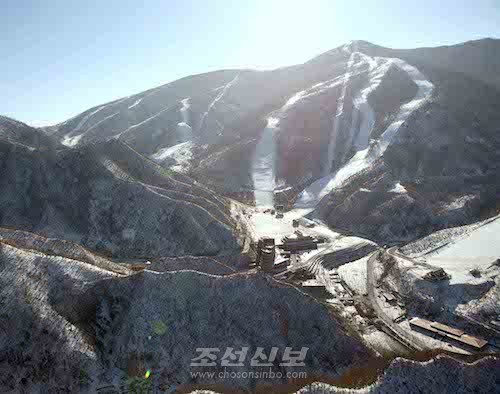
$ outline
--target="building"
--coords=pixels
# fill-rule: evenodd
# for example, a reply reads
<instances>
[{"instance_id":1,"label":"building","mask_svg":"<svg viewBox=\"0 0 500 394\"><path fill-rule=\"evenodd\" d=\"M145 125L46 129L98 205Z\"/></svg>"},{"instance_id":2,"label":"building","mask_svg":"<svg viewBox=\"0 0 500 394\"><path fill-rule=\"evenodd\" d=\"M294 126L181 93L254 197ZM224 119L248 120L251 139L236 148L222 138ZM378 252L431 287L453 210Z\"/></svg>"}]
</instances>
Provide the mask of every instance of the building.
<instances>
[{"instance_id":1,"label":"building","mask_svg":"<svg viewBox=\"0 0 500 394\"><path fill-rule=\"evenodd\" d=\"M272 238L262 238L258 240L257 249L257 262L265 272L270 272L273 270L276 253L275 248L275 240Z\"/></svg>"},{"instance_id":2,"label":"building","mask_svg":"<svg viewBox=\"0 0 500 394\"><path fill-rule=\"evenodd\" d=\"M262 252L264 248L272 246L274 249L275 243L275 242L274 238L263 237L258 240L257 246L256 261L259 266L261 258Z\"/></svg>"},{"instance_id":3,"label":"building","mask_svg":"<svg viewBox=\"0 0 500 394\"><path fill-rule=\"evenodd\" d=\"M298 223L302 226L307 228L311 228L315 227L316 223L313 221L304 217L302 217L298 219Z\"/></svg>"},{"instance_id":4,"label":"building","mask_svg":"<svg viewBox=\"0 0 500 394\"><path fill-rule=\"evenodd\" d=\"M275 255L275 247L273 246L268 246L264 248L263 247L261 255L260 264L261 267L264 272L272 272L274 267Z\"/></svg>"},{"instance_id":5,"label":"building","mask_svg":"<svg viewBox=\"0 0 500 394\"><path fill-rule=\"evenodd\" d=\"M386 302L390 304L391 305L395 305L397 303L397 299L391 294L387 292L383 292L382 294Z\"/></svg>"},{"instance_id":6,"label":"building","mask_svg":"<svg viewBox=\"0 0 500 394\"><path fill-rule=\"evenodd\" d=\"M151 264L151 262L150 261L147 261L143 262L137 262L130 265L130 269L133 271L143 271L148 268Z\"/></svg>"},{"instance_id":7,"label":"building","mask_svg":"<svg viewBox=\"0 0 500 394\"><path fill-rule=\"evenodd\" d=\"M284 250L292 253L297 252L303 250L310 250L317 249L318 242L315 238L308 236L299 235L296 237L284 237L282 241L283 242L279 247Z\"/></svg>"},{"instance_id":8,"label":"building","mask_svg":"<svg viewBox=\"0 0 500 394\"><path fill-rule=\"evenodd\" d=\"M324 284L325 283L320 282L316 279L311 279L305 281L301 283L302 288L310 294L316 297L324 297L329 295Z\"/></svg>"},{"instance_id":9,"label":"building","mask_svg":"<svg viewBox=\"0 0 500 394\"><path fill-rule=\"evenodd\" d=\"M419 318L414 318L409 321L411 327L423 330L429 334L437 335L446 339L450 339L473 348L475 350L482 350L488 343L486 340L466 334L463 330L457 329L444 324Z\"/></svg>"},{"instance_id":10,"label":"building","mask_svg":"<svg viewBox=\"0 0 500 394\"><path fill-rule=\"evenodd\" d=\"M433 271L428 272L424 277L424 280L433 281L447 280L451 279L451 276L445 272L443 268L440 268Z\"/></svg>"}]
</instances>

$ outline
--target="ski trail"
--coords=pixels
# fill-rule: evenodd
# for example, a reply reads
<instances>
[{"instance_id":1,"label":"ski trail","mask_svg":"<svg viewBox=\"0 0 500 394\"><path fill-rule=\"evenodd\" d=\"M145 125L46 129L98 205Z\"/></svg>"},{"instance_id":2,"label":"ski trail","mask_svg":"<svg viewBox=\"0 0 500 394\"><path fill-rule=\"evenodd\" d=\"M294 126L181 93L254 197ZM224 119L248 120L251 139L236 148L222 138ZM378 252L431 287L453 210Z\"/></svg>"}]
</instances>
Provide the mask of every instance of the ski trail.
<instances>
[{"instance_id":1,"label":"ski trail","mask_svg":"<svg viewBox=\"0 0 500 394\"><path fill-rule=\"evenodd\" d=\"M375 59L360 53L364 61L369 65L370 75L369 85L358 94L353 100L353 108L356 114L362 116L360 126L358 130L356 130L357 119L355 124L353 120L351 127L351 137L357 136L356 137L353 144L357 151L367 148L369 143L369 138L375 124L375 114L368 102L368 98L371 93L378 88L383 78L393 63L391 60L379 58Z\"/></svg>"},{"instance_id":2,"label":"ski trail","mask_svg":"<svg viewBox=\"0 0 500 394\"><path fill-rule=\"evenodd\" d=\"M189 125L190 124L189 115L190 104L189 100L191 100L188 98L184 98L186 99L181 100L182 107L181 107L180 111L182 119L183 122Z\"/></svg>"},{"instance_id":3,"label":"ski trail","mask_svg":"<svg viewBox=\"0 0 500 394\"><path fill-rule=\"evenodd\" d=\"M314 96L320 94L341 84L344 83L344 76L342 75L332 79L322 82L316 84L311 87L296 93L291 97L287 101L284 106L280 108L279 112L282 113L287 111L294 106L297 102Z\"/></svg>"},{"instance_id":4,"label":"ski trail","mask_svg":"<svg viewBox=\"0 0 500 394\"><path fill-rule=\"evenodd\" d=\"M425 102L429 100L433 93L434 85L428 80L425 77L417 68L407 63L400 59L391 59L392 62L402 70L406 72L417 86L418 90L416 95L413 100L403 105L400 110L395 120L384 132L381 137L380 142L382 153L393 140L398 131L401 126L415 110L422 106Z\"/></svg>"},{"instance_id":5,"label":"ski trail","mask_svg":"<svg viewBox=\"0 0 500 394\"><path fill-rule=\"evenodd\" d=\"M156 118L165 112L171 109L173 107L171 106L164 109L152 116L142 121L141 122L131 126L130 127L115 135L113 138L116 139L120 138L121 135L133 129L143 125L148 122Z\"/></svg>"},{"instance_id":6,"label":"ski trail","mask_svg":"<svg viewBox=\"0 0 500 394\"><path fill-rule=\"evenodd\" d=\"M114 107L126 100L130 98L130 96L125 96L127 97L122 98L110 103L101 106L94 111L90 113L83 117L75 129L72 130L72 132L78 131L95 115L104 109L110 107Z\"/></svg>"},{"instance_id":7,"label":"ski trail","mask_svg":"<svg viewBox=\"0 0 500 394\"><path fill-rule=\"evenodd\" d=\"M160 148L156 153L150 155L150 158L155 161L161 163L168 159L169 159L169 167L178 172L186 172L190 167L190 162L192 158L193 138L192 129L190 125L189 110L190 107L189 98L186 98L180 101L181 107L179 111L181 116L182 121L177 124L176 133L176 143L172 146Z\"/></svg>"},{"instance_id":8,"label":"ski trail","mask_svg":"<svg viewBox=\"0 0 500 394\"><path fill-rule=\"evenodd\" d=\"M85 131L85 134L89 132L91 130L97 127L101 124L109 119L110 119L119 114L121 112L116 112L104 118Z\"/></svg>"},{"instance_id":9,"label":"ski trail","mask_svg":"<svg viewBox=\"0 0 500 394\"><path fill-rule=\"evenodd\" d=\"M115 112L115 113L104 118L86 130L82 133L77 135L71 135L73 136L68 135L64 136L62 140L61 139L61 144L70 147L76 146L84 135L86 135L88 132L97 127L101 124L107 120L115 116L120 113L119 112Z\"/></svg>"},{"instance_id":10,"label":"ski trail","mask_svg":"<svg viewBox=\"0 0 500 394\"><path fill-rule=\"evenodd\" d=\"M275 167L276 157L275 133L279 123L279 118L268 117L266 127L263 131L255 151L252 162L252 178L254 186L254 194L256 206L272 207L274 200L275 177L276 175Z\"/></svg>"},{"instance_id":11,"label":"ski trail","mask_svg":"<svg viewBox=\"0 0 500 394\"><path fill-rule=\"evenodd\" d=\"M163 87L159 87L153 89L146 94L142 93L139 93L143 95L135 101L134 102L133 104L128 107L128 109L132 109L142 103L145 99L150 97L158 92ZM134 96L130 97L128 98L134 98ZM139 95L135 95L136 98Z\"/></svg>"},{"instance_id":12,"label":"ski trail","mask_svg":"<svg viewBox=\"0 0 500 394\"><path fill-rule=\"evenodd\" d=\"M351 53L346 67L346 71L344 75L342 91L337 104L336 114L334 120L334 126L331 132L328 147L327 161L326 165L324 169L324 176L330 173L334 157L334 150L336 137L338 133L340 123L343 121L343 117L344 103L348 84L351 74L350 74L354 60L354 53Z\"/></svg>"},{"instance_id":13,"label":"ski trail","mask_svg":"<svg viewBox=\"0 0 500 394\"><path fill-rule=\"evenodd\" d=\"M238 73L234 78L223 87L221 91L210 104L207 109L207 110L203 115L200 121L199 131L200 130L202 130L206 118L211 111L214 106L223 98L226 93L237 81L239 79L240 73Z\"/></svg>"},{"instance_id":14,"label":"ski trail","mask_svg":"<svg viewBox=\"0 0 500 394\"><path fill-rule=\"evenodd\" d=\"M130 109L131 109L135 107L140 104L143 98L139 98L139 99L135 101L132 105L127 108Z\"/></svg>"},{"instance_id":15,"label":"ski trail","mask_svg":"<svg viewBox=\"0 0 500 394\"><path fill-rule=\"evenodd\" d=\"M99 112L108 106L109 105L103 105L92 112L83 117L78 124L74 130L71 130L74 132L79 131L88 121L92 117Z\"/></svg>"},{"instance_id":16,"label":"ski trail","mask_svg":"<svg viewBox=\"0 0 500 394\"><path fill-rule=\"evenodd\" d=\"M323 177L312 184L301 193L295 204L295 208L313 207L318 204L320 200L335 188L339 187L350 177L368 168L376 159L380 158L387 148L394 140L400 128L412 113L431 98L434 86L418 69L400 59L394 58L376 58L376 63L381 65L374 69L369 86L360 93L353 101L354 106L353 110L362 112L364 116L356 142L357 152L345 165L336 172ZM368 140L374 125L374 114L367 100L369 95L380 83L385 73L391 65L395 65L407 73L417 86L417 93L411 101L401 106L396 118L386 129L375 145L369 147Z\"/></svg>"},{"instance_id":17,"label":"ski trail","mask_svg":"<svg viewBox=\"0 0 500 394\"><path fill-rule=\"evenodd\" d=\"M192 140L193 137L192 132L192 128L190 125L189 109L190 107L189 98L186 98L180 101L182 105L180 111L182 121L177 124L177 141L180 143Z\"/></svg>"}]
</instances>

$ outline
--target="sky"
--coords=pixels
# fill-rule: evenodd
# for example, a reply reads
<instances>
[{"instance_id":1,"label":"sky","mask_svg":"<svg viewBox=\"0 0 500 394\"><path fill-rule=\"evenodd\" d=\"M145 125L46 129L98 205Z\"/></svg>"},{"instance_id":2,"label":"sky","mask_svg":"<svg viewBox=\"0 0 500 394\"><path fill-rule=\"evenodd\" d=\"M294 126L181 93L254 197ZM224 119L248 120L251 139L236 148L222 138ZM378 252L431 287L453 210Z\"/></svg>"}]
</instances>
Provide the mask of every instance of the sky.
<instances>
[{"instance_id":1,"label":"sky","mask_svg":"<svg viewBox=\"0 0 500 394\"><path fill-rule=\"evenodd\" d=\"M2 0L0 19L0 48L2 55L0 63L0 113L36 126L56 124L96 105L152 88L185 76L219 69L238 68L270 69L304 62L315 56L352 40L366 40L386 47L401 48L446 45L487 37L500 38L500 0L477 0L473 2L458 0L421 0L417 1L351 0L225 0L196 1L148 0L135 1L123 0Z\"/></svg>"}]
</instances>

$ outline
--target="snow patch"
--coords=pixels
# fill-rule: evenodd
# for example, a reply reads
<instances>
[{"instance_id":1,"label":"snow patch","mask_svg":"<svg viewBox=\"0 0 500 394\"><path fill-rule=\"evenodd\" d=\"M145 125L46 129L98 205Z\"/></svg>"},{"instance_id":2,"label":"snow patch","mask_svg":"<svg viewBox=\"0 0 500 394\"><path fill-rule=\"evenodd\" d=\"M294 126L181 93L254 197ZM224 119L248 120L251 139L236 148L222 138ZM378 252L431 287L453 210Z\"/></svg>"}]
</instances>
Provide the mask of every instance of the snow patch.
<instances>
[{"instance_id":1,"label":"snow patch","mask_svg":"<svg viewBox=\"0 0 500 394\"><path fill-rule=\"evenodd\" d=\"M189 170L190 166L190 162L192 158L192 153L193 143L190 141L186 141L167 148L163 148L154 154L149 157L153 160L159 163L162 163L168 160L172 162L171 169L178 172L185 172Z\"/></svg>"},{"instance_id":2,"label":"snow patch","mask_svg":"<svg viewBox=\"0 0 500 394\"><path fill-rule=\"evenodd\" d=\"M66 145L64 146L72 147L76 146L83 136L85 134L83 133L75 136L66 136L61 140L61 144Z\"/></svg>"},{"instance_id":3,"label":"snow patch","mask_svg":"<svg viewBox=\"0 0 500 394\"><path fill-rule=\"evenodd\" d=\"M471 195L465 195L467 196L462 196L454 200L447 206L448 210L452 210L459 209L463 208L467 203L468 202L474 200L475 196Z\"/></svg>"},{"instance_id":4,"label":"snow patch","mask_svg":"<svg viewBox=\"0 0 500 394\"><path fill-rule=\"evenodd\" d=\"M135 107L140 104L143 98L139 98L139 99L135 101L132 105L127 108L130 109L131 109Z\"/></svg>"},{"instance_id":5,"label":"snow patch","mask_svg":"<svg viewBox=\"0 0 500 394\"><path fill-rule=\"evenodd\" d=\"M393 188L389 190L389 192L396 193L407 193L407 191L404 186L402 186L399 182L395 184Z\"/></svg>"},{"instance_id":6,"label":"snow patch","mask_svg":"<svg viewBox=\"0 0 500 394\"><path fill-rule=\"evenodd\" d=\"M255 201L257 206L261 206L272 207L274 199L274 190L276 186L275 176L276 177L275 165L276 159L276 151L275 132L279 124L279 119L272 117L268 118L266 127L263 131L255 150L252 162L252 177L254 188Z\"/></svg>"},{"instance_id":7,"label":"snow patch","mask_svg":"<svg viewBox=\"0 0 500 394\"><path fill-rule=\"evenodd\" d=\"M177 124L177 138L180 142L184 142L192 140L192 129L189 125L184 122L181 122Z\"/></svg>"}]
</instances>

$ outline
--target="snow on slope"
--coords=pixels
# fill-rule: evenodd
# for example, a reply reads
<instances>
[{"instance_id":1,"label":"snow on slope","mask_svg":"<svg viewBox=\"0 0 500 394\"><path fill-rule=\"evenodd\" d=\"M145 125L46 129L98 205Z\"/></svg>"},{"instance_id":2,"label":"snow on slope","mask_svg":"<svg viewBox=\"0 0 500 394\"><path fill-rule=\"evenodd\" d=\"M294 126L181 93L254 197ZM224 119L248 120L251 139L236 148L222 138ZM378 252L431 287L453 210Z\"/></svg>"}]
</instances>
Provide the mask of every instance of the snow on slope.
<instances>
[{"instance_id":1,"label":"snow on slope","mask_svg":"<svg viewBox=\"0 0 500 394\"><path fill-rule=\"evenodd\" d=\"M68 135L64 136L62 140L61 139L61 144L66 146L71 147L76 146L83 136L85 134L81 134L74 136L70 136Z\"/></svg>"},{"instance_id":2,"label":"snow on slope","mask_svg":"<svg viewBox=\"0 0 500 394\"><path fill-rule=\"evenodd\" d=\"M190 107L189 98L184 98L186 99L181 100L182 107L181 107L180 111L182 122L179 122L177 126L177 138L179 142L184 142L192 140L193 136L192 132L192 128L190 125L189 109Z\"/></svg>"},{"instance_id":3,"label":"snow on slope","mask_svg":"<svg viewBox=\"0 0 500 394\"><path fill-rule=\"evenodd\" d=\"M335 143L336 137L338 134L338 129L343 115L343 111L346 93L349 80L351 76L352 67L354 60L354 53L351 53L344 76L342 92L337 104L336 114L335 115L334 128L333 128L330 136L328 148L327 163L328 164L325 168L325 176L330 173L331 167L333 160Z\"/></svg>"},{"instance_id":4,"label":"snow on slope","mask_svg":"<svg viewBox=\"0 0 500 394\"><path fill-rule=\"evenodd\" d=\"M405 187L400 184L402 183L397 182L392 189L389 190L389 192L396 193L407 193L407 191Z\"/></svg>"},{"instance_id":5,"label":"snow on slope","mask_svg":"<svg viewBox=\"0 0 500 394\"><path fill-rule=\"evenodd\" d=\"M113 138L118 139L122 135L138 127L143 125L148 122L156 118L165 112L171 109L173 107L169 107L165 108L157 113L146 119L138 123L131 126L115 135Z\"/></svg>"},{"instance_id":6,"label":"snow on slope","mask_svg":"<svg viewBox=\"0 0 500 394\"><path fill-rule=\"evenodd\" d=\"M273 195L276 184L275 179L276 150L275 133L279 123L279 119L271 117L268 118L266 127L263 131L260 139L257 145L252 162L252 177L254 188L255 201L257 206L272 207L274 198Z\"/></svg>"},{"instance_id":7,"label":"snow on slope","mask_svg":"<svg viewBox=\"0 0 500 394\"><path fill-rule=\"evenodd\" d=\"M180 111L182 119L183 122L189 125L190 123L189 117L190 99L188 98L184 98L186 99L181 100L182 107L181 107Z\"/></svg>"},{"instance_id":8,"label":"snow on slope","mask_svg":"<svg viewBox=\"0 0 500 394\"><path fill-rule=\"evenodd\" d=\"M189 109L190 107L189 98L184 98L181 102L180 112L182 121L177 124L176 137L177 143L173 146L161 148L155 153L150 156L156 162L168 164L173 171L181 172L185 172L189 170L192 157L193 139L192 127L189 124ZM165 163L167 159L169 163Z\"/></svg>"},{"instance_id":9,"label":"snow on slope","mask_svg":"<svg viewBox=\"0 0 500 394\"><path fill-rule=\"evenodd\" d=\"M180 143L170 147L160 149L159 151L152 155L151 154L151 159L157 162L164 162L168 159L172 162L171 169L178 172L186 172L190 167L190 162L192 158L192 151L193 145L192 141L185 141L187 142Z\"/></svg>"},{"instance_id":10,"label":"snow on slope","mask_svg":"<svg viewBox=\"0 0 500 394\"><path fill-rule=\"evenodd\" d=\"M140 104L143 98L142 97L140 98L134 102L131 106L128 107L128 109L131 109L135 107Z\"/></svg>"},{"instance_id":11,"label":"snow on slope","mask_svg":"<svg viewBox=\"0 0 500 394\"><path fill-rule=\"evenodd\" d=\"M297 93L290 97L285 104L280 110L279 112L285 112L294 106L294 105L302 100L309 98L316 95L321 94L328 90L337 86L345 82L344 75L342 75L332 79L322 82L316 84L311 87Z\"/></svg>"},{"instance_id":12,"label":"snow on slope","mask_svg":"<svg viewBox=\"0 0 500 394\"><path fill-rule=\"evenodd\" d=\"M98 108L81 119L81 120L73 131L79 131L88 121L92 117L99 112L107 107L107 105L105 105Z\"/></svg>"},{"instance_id":13,"label":"snow on slope","mask_svg":"<svg viewBox=\"0 0 500 394\"><path fill-rule=\"evenodd\" d=\"M83 126L96 114L108 106L105 105L98 108L92 112L83 117L78 124L75 129L73 129L71 133L64 136L61 140L61 144L70 147L76 146L83 136L85 132L75 135L74 134L82 129ZM63 125L72 119L69 120L60 124Z\"/></svg>"},{"instance_id":14,"label":"snow on slope","mask_svg":"<svg viewBox=\"0 0 500 394\"><path fill-rule=\"evenodd\" d=\"M417 69L400 59L390 58L378 58L372 59L365 55L361 55L364 61L370 64L370 76L369 85L353 100L354 112L361 112L363 116L355 147L359 149L351 159L341 168L336 172L319 179L302 192L294 206L302 208L315 206L325 196L335 188L340 186L350 177L369 167L375 160L382 156L387 147L394 139L399 129L412 113L430 98L434 87ZM401 106L396 118L386 129L377 143L368 147L368 140L374 126L374 114L367 101L368 96L380 83L383 76L391 65L395 65L407 73L417 86L418 90L414 98L409 102ZM343 103L337 110L335 125L340 124L339 111L341 116L343 109ZM355 115L351 126L351 133L354 133ZM333 139L331 145L335 144L334 139L336 132L332 134ZM346 74L353 72L348 68ZM328 160L333 159L329 153ZM350 59L351 67L354 66Z\"/></svg>"},{"instance_id":15,"label":"snow on slope","mask_svg":"<svg viewBox=\"0 0 500 394\"><path fill-rule=\"evenodd\" d=\"M499 240L500 228L500 216L497 219L477 228L464 236L428 255L425 260L429 264L436 266L441 267L451 274L452 277L450 283L463 283L472 279L470 271L475 268L486 270L494 261L500 257L500 244Z\"/></svg>"},{"instance_id":16,"label":"snow on slope","mask_svg":"<svg viewBox=\"0 0 500 394\"><path fill-rule=\"evenodd\" d=\"M181 122L177 124L177 140L180 142L184 142L192 140L192 129L188 124L184 122Z\"/></svg>"},{"instance_id":17,"label":"snow on slope","mask_svg":"<svg viewBox=\"0 0 500 394\"><path fill-rule=\"evenodd\" d=\"M75 128L62 137L61 142L63 145L70 146L75 146L86 132L92 129L105 120L110 118L111 116L115 116L116 114L111 115L100 121L95 124L89 128L84 128L85 125L88 124L92 117L110 106L115 107L122 103L124 101L128 100L131 96L127 96L113 102L103 105L97 108L93 111L84 116L79 122ZM58 129L72 121L80 115L77 115L65 121L54 126ZM85 130L78 135L74 135L83 128Z\"/></svg>"},{"instance_id":18,"label":"snow on slope","mask_svg":"<svg viewBox=\"0 0 500 394\"><path fill-rule=\"evenodd\" d=\"M390 59L394 64L407 73L417 86L418 88L416 95L411 101L401 106L401 108L395 120L384 132L381 137L381 154L392 141L401 126L415 110L422 106L425 102L429 100L432 94L434 86L419 70L400 59Z\"/></svg>"},{"instance_id":19,"label":"snow on slope","mask_svg":"<svg viewBox=\"0 0 500 394\"><path fill-rule=\"evenodd\" d=\"M367 260L372 256L367 256L357 260L353 261L343 265L339 267L338 272L341 278L346 282L348 286L359 294L363 294L367 293Z\"/></svg>"},{"instance_id":20,"label":"snow on slope","mask_svg":"<svg viewBox=\"0 0 500 394\"><path fill-rule=\"evenodd\" d=\"M224 86L220 92L210 104L207 109L207 110L203 115L200 121L199 129L202 130L207 116L211 112L214 107L224 96L234 84L238 81L240 74L238 73L235 77Z\"/></svg>"},{"instance_id":21,"label":"snow on slope","mask_svg":"<svg viewBox=\"0 0 500 394\"><path fill-rule=\"evenodd\" d=\"M120 112L116 112L104 118L86 130L82 133L77 135L69 135L64 136L61 142L64 145L70 147L76 146L84 135L98 126L109 119L112 118L118 114Z\"/></svg>"}]
</instances>

